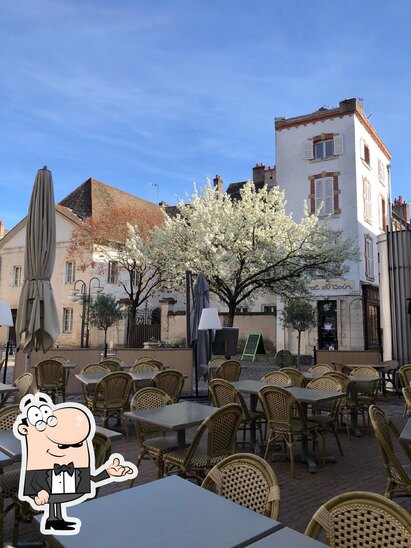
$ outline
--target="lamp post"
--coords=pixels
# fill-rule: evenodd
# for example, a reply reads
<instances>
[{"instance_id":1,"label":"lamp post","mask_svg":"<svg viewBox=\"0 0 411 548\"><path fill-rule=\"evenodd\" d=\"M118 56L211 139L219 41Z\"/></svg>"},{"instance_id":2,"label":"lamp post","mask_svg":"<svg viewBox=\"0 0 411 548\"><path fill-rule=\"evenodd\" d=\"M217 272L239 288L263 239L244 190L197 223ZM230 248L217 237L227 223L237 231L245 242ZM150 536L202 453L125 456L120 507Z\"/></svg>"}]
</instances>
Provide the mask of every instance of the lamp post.
<instances>
[{"instance_id":1,"label":"lamp post","mask_svg":"<svg viewBox=\"0 0 411 548\"><path fill-rule=\"evenodd\" d=\"M203 308L197 330L208 330L209 346L209 360L212 356L212 331L217 329L221 329L221 324L220 320L218 316L218 312L216 308Z\"/></svg>"},{"instance_id":2,"label":"lamp post","mask_svg":"<svg viewBox=\"0 0 411 548\"><path fill-rule=\"evenodd\" d=\"M13 322L10 305L4 301L0 301L0 326L5 326L10 327L14 325ZM9 336L7 336L6 354L3 369L3 383L6 383L7 366L10 344Z\"/></svg>"},{"instance_id":3,"label":"lamp post","mask_svg":"<svg viewBox=\"0 0 411 548\"><path fill-rule=\"evenodd\" d=\"M69 297L73 303L82 300L82 316L81 333L80 344L81 348L89 348L89 319L90 315L91 291L94 290L94 293L99 294L103 289L100 283L100 279L96 277L92 277L87 284L83 280L79 279L75 281L73 288ZM92 284L93 280L97 280L97 284L93 287ZM80 290L76 287L79 283L81 285Z\"/></svg>"}]
</instances>

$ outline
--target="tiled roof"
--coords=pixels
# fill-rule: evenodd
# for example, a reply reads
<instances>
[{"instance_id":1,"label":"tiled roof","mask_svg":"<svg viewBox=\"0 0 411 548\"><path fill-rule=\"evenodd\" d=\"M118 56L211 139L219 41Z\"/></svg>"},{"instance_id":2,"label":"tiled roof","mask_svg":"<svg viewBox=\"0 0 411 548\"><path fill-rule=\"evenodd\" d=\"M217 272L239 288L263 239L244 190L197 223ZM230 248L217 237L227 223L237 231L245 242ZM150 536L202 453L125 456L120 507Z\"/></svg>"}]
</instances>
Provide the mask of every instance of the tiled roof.
<instances>
[{"instance_id":1,"label":"tiled roof","mask_svg":"<svg viewBox=\"0 0 411 548\"><path fill-rule=\"evenodd\" d=\"M83 220L91 216L98 216L106 210L112 207L130 207L147 212L151 211L157 216L161 208L153 203L142 199L121 190L105 184L93 178L89 178L61 201L59 205L71 209L73 213Z\"/></svg>"}]
</instances>

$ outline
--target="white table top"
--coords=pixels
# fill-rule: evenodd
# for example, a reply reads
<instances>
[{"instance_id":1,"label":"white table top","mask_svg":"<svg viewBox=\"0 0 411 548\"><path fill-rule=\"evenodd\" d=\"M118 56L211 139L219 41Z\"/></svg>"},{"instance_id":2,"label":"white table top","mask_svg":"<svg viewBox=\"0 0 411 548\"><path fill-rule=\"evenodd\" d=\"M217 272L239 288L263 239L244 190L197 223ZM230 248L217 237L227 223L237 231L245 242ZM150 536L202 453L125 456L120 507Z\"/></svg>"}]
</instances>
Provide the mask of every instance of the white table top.
<instances>
[{"instance_id":1,"label":"white table top","mask_svg":"<svg viewBox=\"0 0 411 548\"><path fill-rule=\"evenodd\" d=\"M171 476L163 479L128 489L75 506L68 508L67 515L81 518L82 524L79 534L71 536L46 536L52 547L80 548L104 548L137 546L155 548L224 548L247 545L282 528L282 523L247 509L177 476ZM36 516L35 521L39 523L41 516Z\"/></svg>"}]
</instances>

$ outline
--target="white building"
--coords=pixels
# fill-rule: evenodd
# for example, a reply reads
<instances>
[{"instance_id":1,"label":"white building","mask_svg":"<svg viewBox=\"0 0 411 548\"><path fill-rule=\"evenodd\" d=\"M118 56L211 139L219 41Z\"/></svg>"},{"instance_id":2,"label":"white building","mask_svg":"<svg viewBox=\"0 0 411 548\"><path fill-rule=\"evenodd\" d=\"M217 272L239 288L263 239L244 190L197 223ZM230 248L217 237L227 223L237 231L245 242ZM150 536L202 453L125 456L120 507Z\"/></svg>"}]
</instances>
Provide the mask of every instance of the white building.
<instances>
[{"instance_id":1,"label":"white building","mask_svg":"<svg viewBox=\"0 0 411 548\"><path fill-rule=\"evenodd\" d=\"M349 272L345 280L338 280L328 283L320 279L311 283L317 299L318 315L318 333L311 332L307 345L316 344L319 349L359 349L378 348L380 344L379 301L379 283L377 237L385 231L390 185L390 153L366 117L361 102L355 99L340 101L338 108L322 108L313 113L290 118L275 118L276 157L276 183L284 191L288 209L297 220L303 217L304 199L311 213L315 213L321 207L319 215L333 228L342 230L344 237L350 237L360 251L360 261L351 263ZM277 340L280 349L282 337L280 325Z\"/></svg>"}]
</instances>

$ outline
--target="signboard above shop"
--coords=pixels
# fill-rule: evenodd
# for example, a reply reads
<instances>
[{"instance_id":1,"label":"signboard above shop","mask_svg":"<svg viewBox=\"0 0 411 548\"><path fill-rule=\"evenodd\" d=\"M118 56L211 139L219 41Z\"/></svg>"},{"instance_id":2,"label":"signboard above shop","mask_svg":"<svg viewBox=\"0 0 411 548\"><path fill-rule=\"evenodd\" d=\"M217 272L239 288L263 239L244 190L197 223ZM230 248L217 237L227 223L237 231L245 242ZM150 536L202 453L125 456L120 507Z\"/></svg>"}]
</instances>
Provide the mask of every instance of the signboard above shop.
<instances>
[{"instance_id":1,"label":"signboard above shop","mask_svg":"<svg viewBox=\"0 0 411 548\"><path fill-rule=\"evenodd\" d=\"M356 284L354 280L334 279L329 281L323 280L319 280L311 281L308 285L310 290L314 292L322 295L326 294L335 295L343 295L358 294L359 290L357 289Z\"/></svg>"}]
</instances>

